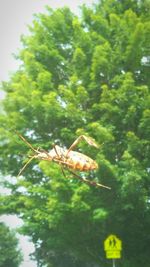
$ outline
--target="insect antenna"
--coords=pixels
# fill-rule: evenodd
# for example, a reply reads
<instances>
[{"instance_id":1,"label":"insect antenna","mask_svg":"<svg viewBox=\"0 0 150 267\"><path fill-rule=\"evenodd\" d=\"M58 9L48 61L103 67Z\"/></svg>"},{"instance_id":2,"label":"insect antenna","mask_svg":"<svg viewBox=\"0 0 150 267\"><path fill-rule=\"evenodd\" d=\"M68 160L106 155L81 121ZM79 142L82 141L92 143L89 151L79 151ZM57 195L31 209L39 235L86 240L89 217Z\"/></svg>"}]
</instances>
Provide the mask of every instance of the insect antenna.
<instances>
[{"instance_id":1,"label":"insect antenna","mask_svg":"<svg viewBox=\"0 0 150 267\"><path fill-rule=\"evenodd\" d=\"M29 146L32 150L33 151L37 153L37 150L35 149L34 148L23 136L16 131L17 134L23 141L24 142L28 145L26 146Z\"/></svg>"},{"instance_id":2,"label":"insect antenna","mask_svg":"<svg viewBox=\"0 0 150 267\"><path fill-rule=\"evenodd\" d=\"M22 168L19 172L17 176L17 179L19 177L27 166L35 157L35 155L33 155Z\"/></svg>"}]
</instances>

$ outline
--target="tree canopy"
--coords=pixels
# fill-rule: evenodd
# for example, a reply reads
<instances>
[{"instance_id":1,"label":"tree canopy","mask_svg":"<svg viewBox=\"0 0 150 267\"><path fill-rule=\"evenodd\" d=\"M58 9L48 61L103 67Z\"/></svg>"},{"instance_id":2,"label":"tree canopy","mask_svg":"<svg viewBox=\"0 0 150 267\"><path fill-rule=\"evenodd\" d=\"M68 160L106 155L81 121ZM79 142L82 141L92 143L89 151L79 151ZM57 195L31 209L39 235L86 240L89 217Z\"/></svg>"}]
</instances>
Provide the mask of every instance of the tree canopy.
<instances>
[{"instance_id":1,"label":"tree canopy","mask_svg":"<svg viewBox=\"0 0 150 267\"><path fill-rule=\"evenodd\" d=\"M103 250L103 240L111 233L115 233L123 241L123 255L119 263L121 267L142 266L148 267L150 263L149 254L150 241L149 236L150 216L149 212L150 188L150 138L150 46L150 2L146 0L141 1L135 0L102 0L91 8L83 6L80 17L75 16L68 8L58 9L53 11L49 6L44 14L38 14L30 27L30 35L22 37L23 49L19 52L18 57L22 62L19 70L11 77L9 82L3 82L2 88L7 94L2 106L4 110L0 117L0 155L1 172L5 175L10 175L10 179L4 182L4 186L11 188L12 194L6 197L1 197L1 213L18 214L24 221L22 233L30 235L36 247L35 256L40 266L55 267L86 267L109 266L110 262L106 260ZM20 133L36 148L40 147L48 151L56 143L67 148L81 133L92 137L102 146L98 149L93 148L84 143L79 144L78 149L93 158L99 165L98 171L87 173L87 178L111 186L111 190L94 188L82 183L66 171L66 178L62 174L60 168L55 163L33 160L20 177L16 178L23 164L31 154L28 147L15 135L15 129Z\"/></svg>"},{"instance_id":2,"label":"tree canopy","mask_svg":"<svg viewBox=\"0 0 150 267\"><path fill-rule=\"evenodd\" d=\"M15 232L9 229L4 223L0 222L0 267L19 267L21 262L22 262L22 254L18 248L18 241L16 237Z\"/></svg>"}]
</instances>

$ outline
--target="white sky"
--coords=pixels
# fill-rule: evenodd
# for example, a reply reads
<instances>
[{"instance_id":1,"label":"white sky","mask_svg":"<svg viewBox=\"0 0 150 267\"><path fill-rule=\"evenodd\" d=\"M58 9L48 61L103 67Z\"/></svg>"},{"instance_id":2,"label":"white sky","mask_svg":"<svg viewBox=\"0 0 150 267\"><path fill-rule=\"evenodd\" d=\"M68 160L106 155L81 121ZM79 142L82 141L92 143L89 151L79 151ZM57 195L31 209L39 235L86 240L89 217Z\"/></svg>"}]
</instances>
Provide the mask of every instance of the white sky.
<instances>
[{"instance_id":1,"label":"white sky","mask_svg":"<svg viewBox=\"0 0 150 267\"><path fill-rule=\"evenodd\" d=\"M27 25L31 24L33 19L33 14L37 13L41 13L45 11L45 5L48 5L55 9L56 8L64 6L69 6L74 13L78 13L78 6L83 4L90 5L98 0L0 0L0 34L1 38L0 43L0 82L8 79L9 75L16 70L18 65L17 61L13 58L12 54L17 52L17 49L21 47L20 38L21 34L27 34L28 30ZM19 236L20 243L20 247L22 248L24 255L24 261L20 267L37 267L36 263L29 260L29 253L33 252L33 245L29 242L27 237ZM7 225L13 228L20 226L22 222L15 216L1 216L0 221L4 221ZM3 99L3 94L0 90L0 99Z\"/></svg>"},{"instance_id":2,"label":"white sky","mask_svg":"<svg viewBox=\"0 0 150 267\"><path fill-rule=\"evenodd\" d=\"M94 0L0 0L0 34L1 38L0 45L0 81L7 79L9 74L16 69L17 63L13 58L12 53L15 53L20 46L20 38L21 34L28 32L27 25L31 24L33 18L33 14L45 11L45 5L49 5L53 8L61 7L68 4L72 11L77 13L78 6L84 3L88 5L96 1Z\"/></svg>"}]
</instances>

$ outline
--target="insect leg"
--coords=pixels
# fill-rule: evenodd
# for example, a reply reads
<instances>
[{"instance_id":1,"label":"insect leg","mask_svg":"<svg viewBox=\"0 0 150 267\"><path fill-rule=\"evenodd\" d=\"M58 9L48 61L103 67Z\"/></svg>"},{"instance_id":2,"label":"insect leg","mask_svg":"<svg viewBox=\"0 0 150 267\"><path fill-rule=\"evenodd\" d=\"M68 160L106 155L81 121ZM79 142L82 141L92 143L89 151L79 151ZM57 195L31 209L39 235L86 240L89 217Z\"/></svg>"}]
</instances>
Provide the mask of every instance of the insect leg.
<instances>
[{"instance_id":1,"label":"insect leg","mask_svg":"<svg viewBox=\"0 0 150 267\"><path fill-rule=\"evenodd\" d=\"M62 157L61 156L61 154L60 156L57 150L56 146L54 143L53 147L58 158L58 159L55 159L55 163L56 161L59 165L64 176L65 177L66 177L63 167L62 162L65 163L59 159Z\"/></svg>"},{"instance_id":2,"label":"insect leg","mask_svg":"<svg viewBox=\"0 0 150 267\"><path fill-rule=\"evenodd\" d=\"M66 178L66 174L65 174L63 166L60 164L61 170L65 178Z\"/></svg>"},{"instance_id":3,"label":"insect leg","mask_svg":"<svg viewBox=\"0 0 150 267\"><path fill-rule=\"evenodd\" d=\"M58 158L60 158L60 156L56 148L56 145L54 143L53 147L55 151Z\"/></svg>"},{"instance_id":4,"label":"insect leg","mask_svg":"<svg viewBox=\"0 0 150 267\"><path fill-rule=\"evenodd\" d=\"M107 189L111 189L111 188L102 184L98 183L94 181L91 181L85 178L83 178L69 169L68 170L68 171L81 181L85 183L90 185L91 186L102 187Z\"/></svg>"},{"instance_id":5,"label":"insect leg","mask_svg":"<svg viewBox=\"0 0 150 267\"><path fill-rule=\"evenodd\" d=\"M98 148L98 146L93 139L84 135L82 135L78 137L69 148L67 154L68 156L68 153L72 150L73 150L74 147L78 145L77 144L82 140L85 140L88 144L97 148Z\"/></svg>"}]
</instances>

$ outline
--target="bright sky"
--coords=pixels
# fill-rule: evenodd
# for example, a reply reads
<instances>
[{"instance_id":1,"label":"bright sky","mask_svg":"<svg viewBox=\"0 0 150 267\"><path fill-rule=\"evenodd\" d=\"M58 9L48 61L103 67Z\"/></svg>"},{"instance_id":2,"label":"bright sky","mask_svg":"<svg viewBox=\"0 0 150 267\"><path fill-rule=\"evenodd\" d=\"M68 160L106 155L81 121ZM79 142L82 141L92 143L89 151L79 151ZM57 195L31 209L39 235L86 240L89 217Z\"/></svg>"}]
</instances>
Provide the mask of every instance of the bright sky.
<instances>
[{"instance_id":1,"label":"bright sky","mask_svg":"<svg viewBox=\"0 0 150 267\"><path fill-rule=\"evenodd\" d=\"M77 12L79 10L78 7L84 3L88 5L92 4L96 0L0 0L0 34L1 38L0 45L0 81L5 80L8 78L9 73L13 72L16 68L17 64L16 59L15 61L11 53L15 53L20 46L20 38L21 34L28 32L27 25L31 24L33 18L33 14L45 11L45 5L49 5L53 8L61 7L65 5L69 6L73 12Z\"/></svg>"},{"instance_id":2,"label":"bright sky","mask_svg":"<svg viewBox=\"0 0 150 267\"><path fill-rule=\"evenodd\" d=\"M0 82L8 79L9 75L17 69L18 64L14 58L13 58L12 54L17 52L17 48L18 50L21 46L20 39L21 34L27 34L28 30L27 25L31 24L33 19L33 14L37 13L41 13L45 11L45 5L50 5L53 9L64 6L69 6L74 13L78 13L78 6L83 4L90 5L93 3L97 2L97 0L0 0L0 34L1 38L0 43ZM23 237L19 237L21 247L23 251L24 255L24 261L20 267L37 267L36 263L30 260L28 255L33 251L33 245L29 242L27 237ZM22 223L16 216L1 216L0 221L4 221L7 225L14 228ZM3 94L0 90L0 99L3 99Z\"/></svg>"}]
</instances>

